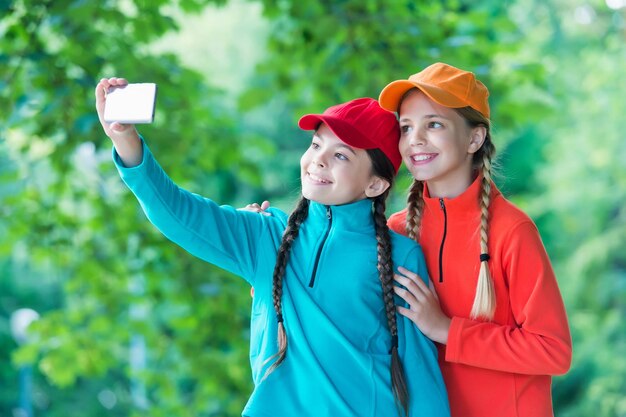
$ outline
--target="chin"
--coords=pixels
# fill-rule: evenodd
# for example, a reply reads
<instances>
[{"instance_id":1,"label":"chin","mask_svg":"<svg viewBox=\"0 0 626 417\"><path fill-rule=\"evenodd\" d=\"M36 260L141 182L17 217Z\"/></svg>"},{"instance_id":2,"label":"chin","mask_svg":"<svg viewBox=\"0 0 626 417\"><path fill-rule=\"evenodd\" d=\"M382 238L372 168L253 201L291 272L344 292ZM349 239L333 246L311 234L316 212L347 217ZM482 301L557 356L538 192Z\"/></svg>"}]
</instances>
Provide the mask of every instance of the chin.
<instances>
[{"instance_id":1,"label":"chin","mask_svg":"<svg viewBox=\"0 0 626 417\"><path fill-rule=\"evenodd\" d=\"M304 187L302 187L301 192L302 196L307 199L310 200L315 200L314 195L314 193L312 193Z\"/></svg>"},{"instance_id":2,"label":"chin","mask_svg":"<svg viewBox=\"0 0 626 417\"><path fill-rule=\"evenodd\" d=\"M430 180L431 178L431 176L426 173L413 169L415 170L409 170L413 178L416 180L424 182Z\"/></svg>"}]
</instances>

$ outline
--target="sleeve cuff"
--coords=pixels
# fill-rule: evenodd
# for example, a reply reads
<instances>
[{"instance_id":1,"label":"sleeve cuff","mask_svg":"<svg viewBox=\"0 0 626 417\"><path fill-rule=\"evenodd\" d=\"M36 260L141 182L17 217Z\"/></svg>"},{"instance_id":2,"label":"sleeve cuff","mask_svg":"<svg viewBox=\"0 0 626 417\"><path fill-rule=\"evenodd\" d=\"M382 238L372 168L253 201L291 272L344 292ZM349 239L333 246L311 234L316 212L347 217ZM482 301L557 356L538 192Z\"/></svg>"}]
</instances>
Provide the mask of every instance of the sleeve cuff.
<instances>
[{"instance_id":1,"label":"sleeve cuff","mask_svg":"<svg viewBox=\"0 0 626 417\"><path fill-rule=\"evenodd\" d=\"M446 350L445 359L446 362L458 362L460 357L462 339L461 337L463 326L464 319L457 317L452 317L451 324L449 329L448 338L446 346Z\"/></svg>"},{"instance_id":2,"label":"sleeve cuff","mask_svg":"<svg viewBox=\"0 0 626 417\"><path fill-rule=\"evenodd\" d=\"M150 156L150 151L144 140L142 136L140 136L142 147L142 159L141 163L135 166L131 167L126 167L123 163L119 155L116 150L115 146L113 146L112 151L112 157L114 164L118 170L121 176L124 177L135 172L142 171L146 169L147 161Z\"/></svg>"}]
</instances>

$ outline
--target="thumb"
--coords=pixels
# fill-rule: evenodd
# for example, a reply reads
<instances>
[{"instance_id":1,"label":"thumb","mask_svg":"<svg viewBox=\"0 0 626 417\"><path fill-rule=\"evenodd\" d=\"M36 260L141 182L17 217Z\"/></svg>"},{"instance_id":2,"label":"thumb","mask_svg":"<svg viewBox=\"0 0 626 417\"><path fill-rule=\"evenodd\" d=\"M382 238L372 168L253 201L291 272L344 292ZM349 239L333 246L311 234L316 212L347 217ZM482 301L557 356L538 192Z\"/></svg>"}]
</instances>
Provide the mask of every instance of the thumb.
<instances>
[{"instance_id":1,"label":"thumb","mask_svg":"<svg viewBox=\"0 0 626 417\"><path fill-rule=\"evenodd\" d=\"M116 132L123 132L128 129L128 127L131 125L124 124L117 122L112 122L110 126L111 129Z\"/></svg>"}]
</instances>

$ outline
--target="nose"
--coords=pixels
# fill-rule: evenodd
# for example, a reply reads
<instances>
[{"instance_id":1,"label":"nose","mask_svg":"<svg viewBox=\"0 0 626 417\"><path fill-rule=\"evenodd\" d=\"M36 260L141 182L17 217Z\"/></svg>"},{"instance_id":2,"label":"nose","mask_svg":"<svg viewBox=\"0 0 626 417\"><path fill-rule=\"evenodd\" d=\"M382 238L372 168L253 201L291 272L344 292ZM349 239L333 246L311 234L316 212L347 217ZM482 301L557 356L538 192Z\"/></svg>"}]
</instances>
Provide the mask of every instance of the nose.
<instances>
[{"instance_id":1,"label":"nose","mask_svg":"<svg viewBox=\"0 0 626 417\"><path fill-rule=\"evenodd\" d=\"M411 146L415 146L424 145L426 142L426 136L422 129L415 129L412 134L409 138L409 145Z\"/></svg>"},{"instance_id":2,"label":"nose","mask_svg":"<svg viewBox=\"0 0 626 417\"><path fill-rule=\"evenodd\" d=\"M327 167L328 165L328 161L327 163L328 158L327 151L323 150L321 150L316 153L315 154L312 159L312 163L321 168Z\"/></svg>"},{"instance_id":3,"label":"nose","mask_svg":"<svg viewBox=\"0 0 626 417\"><path fill-rule=\"evenodd\" d=\"M326 165L322 159L318 157L317 157L312 160L312 163L318 167L323 168L326 166Z\"/></svg>"}]
</instances>

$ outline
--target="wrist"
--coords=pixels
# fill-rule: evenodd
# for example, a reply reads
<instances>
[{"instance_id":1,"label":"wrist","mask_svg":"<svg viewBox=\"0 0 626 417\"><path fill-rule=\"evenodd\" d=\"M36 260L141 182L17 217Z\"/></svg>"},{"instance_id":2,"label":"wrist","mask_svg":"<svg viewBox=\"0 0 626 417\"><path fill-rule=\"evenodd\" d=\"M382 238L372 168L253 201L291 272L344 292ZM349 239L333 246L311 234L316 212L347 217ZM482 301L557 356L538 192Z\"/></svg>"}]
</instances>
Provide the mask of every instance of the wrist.
<instances>
[{"instance_id":1,"label":"wrist","mask_svg":"<svg viewBox=\"0 0 626 417\"><path fill-rule=\"evenodd\" d=\"M437 330L435 337L433 339L434 341L444 345L446 345L448 341L449 331L451 326L452 320L446 316L442 316L442 321L440 325Z\"/></svg>"},{"instance_id":2,"label":"wrist","mask_svg":"<svg viewBox=\"0 0 626 417\"><path fill-rule=\"evenodd\" d=\"M140 139L136 130L132 129L131 131L122 135L112 135L111 139L118 155L121 161L125 167L130 168L141 164L143 157L143 147L141 139Z\"/></svg>"}]
</instances>

